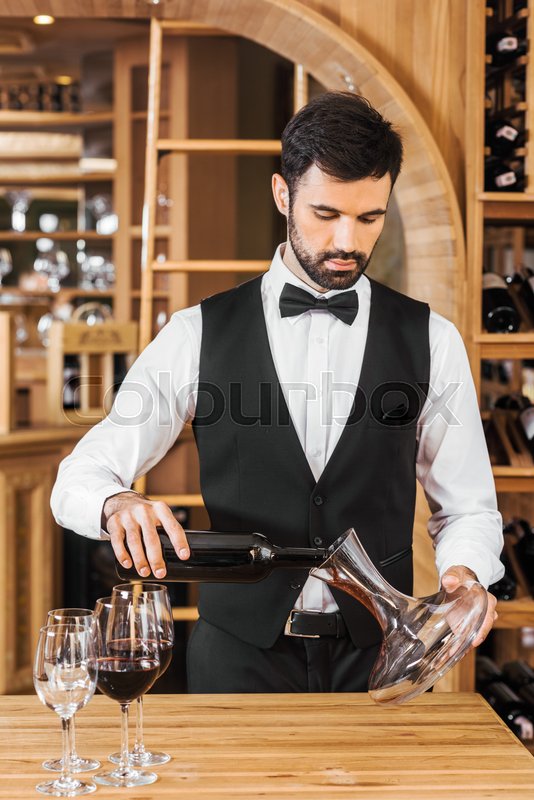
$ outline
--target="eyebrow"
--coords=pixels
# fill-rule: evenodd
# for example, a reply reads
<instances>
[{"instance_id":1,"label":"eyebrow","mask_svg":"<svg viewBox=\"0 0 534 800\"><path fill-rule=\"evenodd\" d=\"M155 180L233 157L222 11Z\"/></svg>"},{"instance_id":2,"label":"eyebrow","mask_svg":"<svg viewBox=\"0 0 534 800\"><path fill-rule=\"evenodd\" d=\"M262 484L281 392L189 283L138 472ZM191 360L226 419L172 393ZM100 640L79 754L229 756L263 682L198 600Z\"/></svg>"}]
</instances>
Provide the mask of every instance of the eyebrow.
<instances>
[{"instance_id":1,"label":"eyebrow","mask_svg":"<svg viewBox=\"0 0 534 800\"><path fill-rule=\"evenodd\" d=\"M343 213L338 209L325 205L321 204L309 204L314 209L338 214ZM386 214L386 209L375 209L368 211L364 212L357 216L365 216L382 215Z\"/></svg>"}]
</instances>

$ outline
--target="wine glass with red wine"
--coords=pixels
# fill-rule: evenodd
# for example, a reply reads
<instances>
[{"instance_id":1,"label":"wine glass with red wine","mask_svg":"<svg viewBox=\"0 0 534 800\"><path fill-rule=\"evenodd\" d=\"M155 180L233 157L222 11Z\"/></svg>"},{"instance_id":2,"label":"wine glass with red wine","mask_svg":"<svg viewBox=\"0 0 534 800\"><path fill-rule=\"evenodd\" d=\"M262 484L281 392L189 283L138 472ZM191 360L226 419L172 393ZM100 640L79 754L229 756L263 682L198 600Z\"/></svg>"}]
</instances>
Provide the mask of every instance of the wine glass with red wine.
<instances>
[{"instance_id":1,"label":"wine glass with red wine","mask_svg":"<svg viewBox=\"0 0 534 800\"><path fill-rule=\"evenodd\" d=\"M158 678L162 676L171 664L174 641L174 626L172 614L172 609L167 587L161 584L142 582L120 584L112 588L112 595L121 597L140 596L147 597L153 601L155 610L157 629L157 635L160 658L160 668ZM128 763L132 766L144 767L161 765L168 762L170 758L169 754L159 751L150 751L145 748L143 730L143 695L137 699L136 707L137 711L136 722L136 740L133 748L128 752ZM110 756L111 762L118 763L120 759L120 753L115 753Z\"/></svg>"},{"instance_id":2,"label":"wine glass with red wine","mask_svg":"<svg viewBox=\"0 0 534 800\"><path fill-rule=\"evenodd\" d=\"M122 725L121 749L118 767L112 771L97 773L94 778L97 783L110 786L131 787L150 784L158 779L155 773L132 768L128 763L128 713L130 703L149 690L159 674L160 660L154 604L150 599L141 595L124 597L118 595L97 600L95 614L99 631L98 688L106 695L120 704Z\"/></svg>"}]
</instances>

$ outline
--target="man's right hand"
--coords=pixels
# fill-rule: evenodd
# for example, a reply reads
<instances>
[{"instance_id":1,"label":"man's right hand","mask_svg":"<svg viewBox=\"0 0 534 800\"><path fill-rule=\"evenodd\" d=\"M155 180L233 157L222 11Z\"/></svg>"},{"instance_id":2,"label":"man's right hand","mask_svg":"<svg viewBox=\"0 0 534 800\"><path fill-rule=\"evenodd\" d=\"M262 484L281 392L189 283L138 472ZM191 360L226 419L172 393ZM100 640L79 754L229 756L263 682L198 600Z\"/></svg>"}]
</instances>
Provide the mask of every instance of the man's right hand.
<instances>
[{"instance_id":1,"label":"man's right hand","mask_svg":"<svg viewBox=\"0 0 534 800\"><path fill-rule=\"evenodd\" d=\"M183 527L178 523L167 504L160 501L151 501L141 495L131 492L123 492L110 497L105 501L102 512L102 524L110 535L112 547L118 561L126 568L130 568L133 562L137 571L141 577L146 577L152 572L159 579L165 577L166 569L156 525L163 527L168 535L179 558L186 560L191 555Z\"/></svg>"}]
</instances>

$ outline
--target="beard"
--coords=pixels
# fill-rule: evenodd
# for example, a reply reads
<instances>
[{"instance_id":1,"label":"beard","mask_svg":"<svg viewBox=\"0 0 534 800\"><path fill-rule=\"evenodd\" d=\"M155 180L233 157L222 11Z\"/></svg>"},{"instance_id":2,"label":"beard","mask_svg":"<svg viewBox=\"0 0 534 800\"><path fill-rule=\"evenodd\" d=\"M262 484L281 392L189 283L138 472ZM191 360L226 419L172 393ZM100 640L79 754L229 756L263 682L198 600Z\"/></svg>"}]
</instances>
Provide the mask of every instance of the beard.
<instances>
[{"instance_id":1,"label":"beard","mask_svg":"<svg viewBox=\"0 0 534 800\"><path fill-rule=\"evenodd\" d=\"M361 251L346 252L342 251L325 251L317 253L313 253L307 250L295 223L294 216L290 208L288 218L288 230L289 240L294 254L303 270L315 283L325 289L345 290L351 288L357 282L368 266L372 253L368 256ZM326 260L349 261L355 261L354 269L336 272L329 269L324 265Z\"/></svg>"}]
</instances>

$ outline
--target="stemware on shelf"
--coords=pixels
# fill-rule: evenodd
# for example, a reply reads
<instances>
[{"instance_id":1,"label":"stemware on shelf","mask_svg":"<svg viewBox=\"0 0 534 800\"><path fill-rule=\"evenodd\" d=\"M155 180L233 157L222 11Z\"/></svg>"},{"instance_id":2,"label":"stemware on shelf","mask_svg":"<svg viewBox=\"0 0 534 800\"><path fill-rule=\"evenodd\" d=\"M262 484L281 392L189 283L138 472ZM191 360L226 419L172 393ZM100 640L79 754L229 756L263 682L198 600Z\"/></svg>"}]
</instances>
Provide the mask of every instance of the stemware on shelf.
<instances>
[{"instance_id":1,"label":"stemware on shelf","mask_svg":"<svg viewBox=\"0 0 534 800\"><path fill-rule=\"evenodd\" d=\"M172 609L167 587L162 584L137 582L116 585L112 591L112 595L126 598L139 595L151 599L154 605L157 630L157 636L160 658L160 666L158 678L162 676L171 663L174 640L174 625L172 613ZM143 729L143 695L137 699L136 708L136 738L134 746L128 753L128 763L133 766L157 766L168 762L170 758L169 754L159 751L150 751L145 748ZM117 763L120 759L120 753L110 755L111 762Z\"/></svg>"},{"instance_id":2,"label":"stemware on shelf","mask_svg":"<svg viewBox=\"0 0 534 800\"><path fill-rule=\"evenodd\" d=\"M6 248L0 248L0 288L2 288L2 282L4 277L11 272L13 268L13 264L12 257L10 250Z\"/></svg>"},{"instance_id":3,"label":"stemware on shelf","mask_svg":"<svg viewBox=\"0 0 534 800\"><path fill-rule=\"evenodd\" d=\"M140 596L115 596L99 599L94 609L99 630L98 687L106 695L120 704L121 712L121 748L119 764L114 770L97 773L94 778L97 783L110 786L129 787L151 784L158 779L155 773L131 767L128 762L128 712L130 703L150 689L159 674L160 658L153 602L148 598Z\"/></svg>"},{"instance_id":4,"label":"stemware on shelf","mask_svg":"<svg viewBox=\"0 0 534 800\"><path fill-rule=\"evenodd\" d=\"M71 743L70 728L73 715L87 704L94 694L98 669L94 630L77 624L58 624L41 627L35 658L33 676L35 689L41 701L58 714L61 720L63 739L62 772L57 778L38 784L36 788L41 793L54 796L69 797L91 793L96 790L96 785L91 781L83 781L74 776L71 769Z\"/></svg>"},{"instance_id":5,"label":"stemware on shelf","mask_svg":"<svg viewBox=\"0 0 534 800\"><path fill-rule=\"evenodd\" d=\"M5 193L4 197L12 209L11 218L11 226L13 231L20 233L26 232L26 216L33 197L30 192L26 190L13 190Z\"/></svg>"},{"instance_id":6,"label":"stemware on shelf","mask_svg":"<svg viewBox=\"0 0 534 800\"><path fill-rule=\"evenodd\" d=\"M61 287L61 281L70 274L70 266L67 254L62 250L58 249L53 241L45 237L41 237L36 243L38 254L34 262L33 268L37 273L41 273L47 276L47 280L48 288L54 292L58 292Z\"/></svg>"},{"instance_id":7,"label":"stemware on shelf","mask_svg":"<svg viewBox=\"0 0 534 800\"><path fill-rule=\"evenodd\" d=\"M343 590L357 599L375 616L383 632L382 646L369 680L369 693L376 702L384 704L400 704L427 690L463 657L475 639L485 618L487 607L487 594L479 582L473 581L460 585L453 593L442 590L428 597L414 598L402 593L389 584L374 566L353 529L349 530L330 547L327 560L309 573L335 588Z\"/></svg>"},{"instance_id":8,"label":"stemware on shelf","mask_svg":"<svg viewBox=\"0 0 534 800\"><path fill-rule=\"evenodd\" d=\"M57 608L48 611L48 624L65 624L78 625L91 631L96 635L96 624L92 610L80 608ZM97 759L84 758L79 756L76 751L75 713L73 714L70 727L70 768L73 773L95 770L100 767L100 763ZM46 769L60 772L63 768L63 758L45 760L42 766Z\"/></svg>"}]
</instances>

